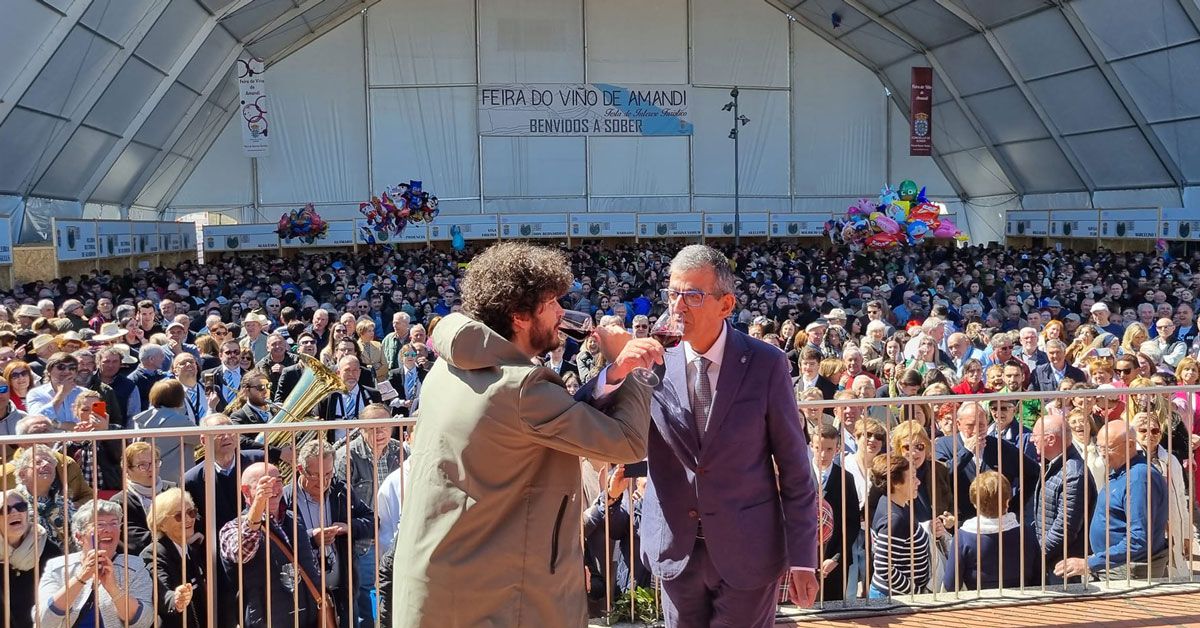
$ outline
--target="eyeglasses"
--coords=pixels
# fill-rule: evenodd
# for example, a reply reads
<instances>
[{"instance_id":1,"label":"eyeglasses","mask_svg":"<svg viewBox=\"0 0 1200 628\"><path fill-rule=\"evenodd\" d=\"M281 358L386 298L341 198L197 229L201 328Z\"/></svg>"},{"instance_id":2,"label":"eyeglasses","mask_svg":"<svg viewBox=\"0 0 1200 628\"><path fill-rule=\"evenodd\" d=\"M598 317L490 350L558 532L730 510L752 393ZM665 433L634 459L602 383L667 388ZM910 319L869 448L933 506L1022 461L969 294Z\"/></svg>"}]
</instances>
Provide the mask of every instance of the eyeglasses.
<instances>
[{"instance_id":1,"label":"eyeglasses","mask_svg":"<svg viewBox=\"0 0 1200 628\"><path fill-rule=\"evenodd\" d=\"M1151 428L1139 428L1136 430L1138 434L1149 434L1155 436L1159 436L1162 432L1161 428L1153 427Z\"/></svg>"},{"instance_id":2,"label":"eyeglasses","mask_svg":"<svg viewBox=\"0 0 1200 628\"><path fill-rule=\"evenodd\" d=\"M267 386L264 384L251 384L246 386L247 388L259 391L263 391L267 390Z\"/></svg>"},{"instance_id":3,"label":"eyeglasses","mask_svg":"<svg viewBox=\"0 0 1200 628\"><path fill-rule=\"evenodd\" d=\"M225 351L221 351L222 355L236 356L240 356L241 354L240 350L227 350Z\"/></svg>"},{"instance_id":4,"label":"eyeglasses","mask_svg":"<svg viewBox=\"0 0 1200 628\"><path fill-rule=\"evenodd\" d=\"M5 513L24 513L29 511L30 507L29 503L23 500L13 503L5 503Z\"/></svg>"},{"instance_id":5,"label":"eyeglasses","mask_svg":"<svg viewBox=\"0 0 1200 628\"><path fill-rule=\"evenodd\" d=\"M904 449L907 450L919 452L924 452L927 448L926 444L922 442L913 443L904 445Z\"/></svg>"},{"instance_id":6,"label":"eyeglasses","mask_svg":"<svg viewBox=\"0 0 1200 628\"><path fill-rule=\"evenodd\" d=\"M214 329L209 331L212 335L223 336L229 334L228 330L224 329Z\"/></svg>"},{"instance_id":7,"label":"eyeglasses","mask_svg":"<svg viewBox=\"0 0 1200 628\"><path fill-rule=\"evenodd\" d=\"M198 519L198 511L194 508L190 508L183 512L175 512L173 515L173 519L177 522L182 522L185 515L189 519L194 520Z\"/></svg>"},{"instance_id":8,"label":"eyeglasses","mask_svg":"<svg viewBox=\"0 0 1200 628\"><path fill-rule=\"evenodd\" d=\"M1129 374L1133 371L1133 369L1127 368L1123 369L1119 368L1115 368L1114 372L1120 375L1124 375Z\"/></svg>"},{"instance_id":9,"label":"eyeglasses","mask_svg":"<svg viewBox=\"0 0 1200 628\"><path fill-rule=\"evenodd\" d=\"M869 441L872 440L882 443L886 441L886 435L878 433L863 434L859 433L856 437L865 439Z\"/></svg>"},{"instance_id":10,"label":"eyeglasses","mask_svg":"<svg viewBox=\"0 0 1200 628\"><path fill-rule=\"evenodd\" d=\"M419 355L418 354L417 352L405 352L402 357L409 358L415 358Z\"/></svg>"},{"instance_id":11,"label":"eyeglasses","mask_svg":"<svg viewBox=\"0 0 1200 628\"><path fill-rule=\"evenodd\" d=\"M54 370L68 372L73 372L78 370L78 367L76 365L66 364L61 363L54 366Z\"/></svg>"},{"instance_id":12,"label":"eyeglasses","mask_svg":"<svg viewBox=\"0 0 1200 628\"><path fill-rule=\"evenodd\" d=\"M665 289L660 292L662 300L672 304L681 299L690 307L697 308L702 306L707 296L723 296L716 294L711 294L703 291L695 290L678 291L670 289Z\"/></svg>"},{"instance_id":13,"label":"eyeglasses","mask_svg":"<svg viewBox=\"0 0 1200 628\"><path fill-rule=\"evenodd\" d=\"M1015 410L1017 406L1009 404L997 404L995 408L997 411L1001 411L1010 412Z\"/></svg>"},{"instance_id":14,"label":"eyeglasses","mask_svg":"<svg viewBox=\"0 0 1200 628\"><path fill-rule=\"evenodd\" d=\"M27 370L20 370L14 371L11 375L11 377L26 377L30 375L30 372Z\"/></svg>"}]
</instances>

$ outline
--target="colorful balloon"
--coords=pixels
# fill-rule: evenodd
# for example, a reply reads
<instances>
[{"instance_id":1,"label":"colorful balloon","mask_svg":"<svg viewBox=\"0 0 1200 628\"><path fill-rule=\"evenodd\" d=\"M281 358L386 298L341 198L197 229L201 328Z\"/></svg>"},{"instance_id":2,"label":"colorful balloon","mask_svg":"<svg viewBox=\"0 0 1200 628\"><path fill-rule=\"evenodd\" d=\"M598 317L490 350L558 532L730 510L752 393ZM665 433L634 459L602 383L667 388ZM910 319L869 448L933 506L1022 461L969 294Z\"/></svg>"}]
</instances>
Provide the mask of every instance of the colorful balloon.
<instances>
[{"instance_id":1,"label":"colorful balloon","mask_svg":"<svg viewBox=\"0 0 1200 628\"><path fill-rule=\"evenodd\" d=\"M928 226L924 221L918 220L907 223L907 234L911 237L917 240L924 237L929 230Z\"/></svg>"},{"instance_id":2,"label":"colorful balloon","mask_svg":"<svg viewBox=\"0 0 1200 628\"><path fill-rule=\"evenodd\" d=\"M911 180L904 180L901 183L897 191L901 200L913 202L916 198L918 193L918 189L915 182Z\"/></svg>"},{"instance_id":3,"label":"colorful balloon","mask_svg":"<svg viewBox=\"0 0 1200 628\"><path fill-rule=\"evenodd\" d=\"M950 219L940 220L940 224L933 230L932 236L936 238L953 238L960 234L960 232L956 225Z\"/></svg>"},{"instance_id":4,"label":"colorful balloon","mask_svg":"<svg viewBox=\"0 0 1200 628\"><path fill-rule=\"evenodd\" d=\"M899 245L903 236L900 234L892 234L878 233L867 238L866 243L868 247L875 249L885 249L894 247Z\"/></svg>"},{"instance_id":5,"label":"colorful balloon","mask_svg":"<svg viewBox=\"0 0 1200 628\"><path fill-rule=\"evenodd\" d=\"M366 218L367 222L379 236L368 241L369 244L376 240L388 240L390 235L399 235L409 223L431 222L439 214L437 197L422 189L422 182L418 180L411 180L407 183L399 183L388 188L378 196L373 196L368 203L360 203L360 211Z\"/></svg>"},{"instance_id":6,"label":"colorful balloon","mask_svg":"<svg viewBox=\"0 0 1200 628\"><path fill-rule=\"evenodd\" d=\"M875 224L879 229L882 232L886 234L893 234L899 232L901 228L898 222L887 216L880 214L878 218L875 219Z\"/></svg>"}]
</instances>

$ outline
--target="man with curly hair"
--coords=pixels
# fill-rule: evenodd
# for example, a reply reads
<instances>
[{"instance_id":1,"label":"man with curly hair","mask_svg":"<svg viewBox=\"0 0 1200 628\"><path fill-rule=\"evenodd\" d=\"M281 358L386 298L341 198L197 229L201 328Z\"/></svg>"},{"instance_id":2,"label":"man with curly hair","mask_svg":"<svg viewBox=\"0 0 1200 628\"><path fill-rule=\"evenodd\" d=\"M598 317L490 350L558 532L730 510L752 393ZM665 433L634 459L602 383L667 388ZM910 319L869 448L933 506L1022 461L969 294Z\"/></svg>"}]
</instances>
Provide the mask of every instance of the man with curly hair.
<instances>
[{"instance_id":1,"label":"man with curly hair","mask_svg":"<svg viewBox=\"0 0 1200 628\"><path fill-rule=\"evenodd\" d=\"M661 362L662 346L652 339L632 339L622 328L599 328L596 332L603 353L612 358L597 407L573 399L553 370L533 365L531 359L556 348L561 343L558 327L564 312L558 301L570 288L572 277L566 257L559 252L519 242L494 245L473 259L462 285L463 312L446 315L431 336L439 358L424 381L421 397L421 439L412 452L410 485L396 542L393 608L393 627L511 625L570 627L586 625L586 605L580 541L581 499L580 456L617 463L637 462L646 456L651 389L624 378L633 369Z\"/></svg>"}]
</instances>

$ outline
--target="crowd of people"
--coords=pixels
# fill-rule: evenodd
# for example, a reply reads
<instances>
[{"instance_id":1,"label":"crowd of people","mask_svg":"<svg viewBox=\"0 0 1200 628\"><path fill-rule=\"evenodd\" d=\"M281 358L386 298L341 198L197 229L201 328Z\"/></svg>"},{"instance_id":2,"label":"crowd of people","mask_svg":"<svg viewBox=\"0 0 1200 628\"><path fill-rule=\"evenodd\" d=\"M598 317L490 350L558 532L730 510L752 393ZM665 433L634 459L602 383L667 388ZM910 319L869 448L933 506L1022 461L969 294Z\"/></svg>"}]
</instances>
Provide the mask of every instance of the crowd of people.
<instances>
[{"instance_id":1,"label":"crowd of people","mask_svg":"<svg viewBox=\"0 0 1200 628\"><path fill-rule=\"evenodd\" d=\"M426 375L440 358L430 339L442 318L463 308L460 283L475 251L377 248L359 254L320 253L289 260L248 255L115 275L105 272L20 285L0 298L0 435L45 435L45 444L4 449L4 561L10 590L0 623L78 626L74 618L95 615L97 626L207 626L206 582L215 582L217 626L316 625L323 613L336 612L343 628L387 622L390 561L401 509L405 459L416 443L415 430L332 429L327 437L267 450L252 435L93 441L71 435L106 430L266 424L302 382L308 356L323 363L344 386L313 409L322 420L421 417L423 404L455 404L442 390L422 395ZM1195 393L1122 394L1121 389L1200 384L1196 310L1200 302L1200 257L1170 258L1149 253L1083 252L935 246L856 255L775 241L724 249L736 275L730 324L786 354L821 493L835 517L834 535L821 546L821 599L830 600L1074 581L1084 576L1190 575L1200 403ZM582 245L566 250L573 276L560 304L645 339L668 303L662 294L677 244ZM584 457L583 496L584 573L592 612L603 610L606 587L649 586L650 574L637 552L646 471ZM535 357L574 394L609 365L595 335ZM974 394L1082 390L1070 398L973 400ZM903 397L866 408L839 400ZM198 463L200 446L215 464L215 479ZM206 551L217 552L218 574L205 574ZM216 512L205 512L205 490L215 492ZM219 538L203 538L210 517ZM920 403L922 395L956 400Z\"/></svg>"}]
</instances>

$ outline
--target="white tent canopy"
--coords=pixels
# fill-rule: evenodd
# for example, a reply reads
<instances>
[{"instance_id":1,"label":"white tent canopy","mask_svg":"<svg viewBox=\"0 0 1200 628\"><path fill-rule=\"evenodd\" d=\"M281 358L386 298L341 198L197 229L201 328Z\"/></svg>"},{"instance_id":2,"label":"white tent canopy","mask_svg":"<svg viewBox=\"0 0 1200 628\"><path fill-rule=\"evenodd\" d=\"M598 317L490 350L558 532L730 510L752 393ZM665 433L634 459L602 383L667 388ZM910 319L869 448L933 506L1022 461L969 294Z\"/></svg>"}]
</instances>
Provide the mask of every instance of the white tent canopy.
<instances>
[{"instance_id":1,"label":"white tent canopy","mask_svg":"<svg viewBox=\"0 0 1200 628\"><path fill-rule=\"evenodd\" d=\"M314 202L333 217L347 217L373 190L406 178L424 178L448 213L602 211L727 211L732 209L732 159L723 104L734 84L742 89L742 111L754 120L741 137L741 208L750 211L835 211L890 180L913 178L958 211L977 240L999 239L1005 209L1200 205L1194 186L1200 175L1200 98L1193 79L1200 67L1200 6L1189 0L1095 0L466 0L0 0L0 212L18 217L21 242L46 237L49 216L159 218L203 209L227 212L240 220L273 220L280 208ZM481 138L473 98L480 83L594 82L690 85L696 134L689 138ZM248 56L265 60L274 116L271 156L253 162L241 153L232 62ZM935 69L934 159L907 156L908 70L927 65Z\"/></svg>"}]
</instances>

